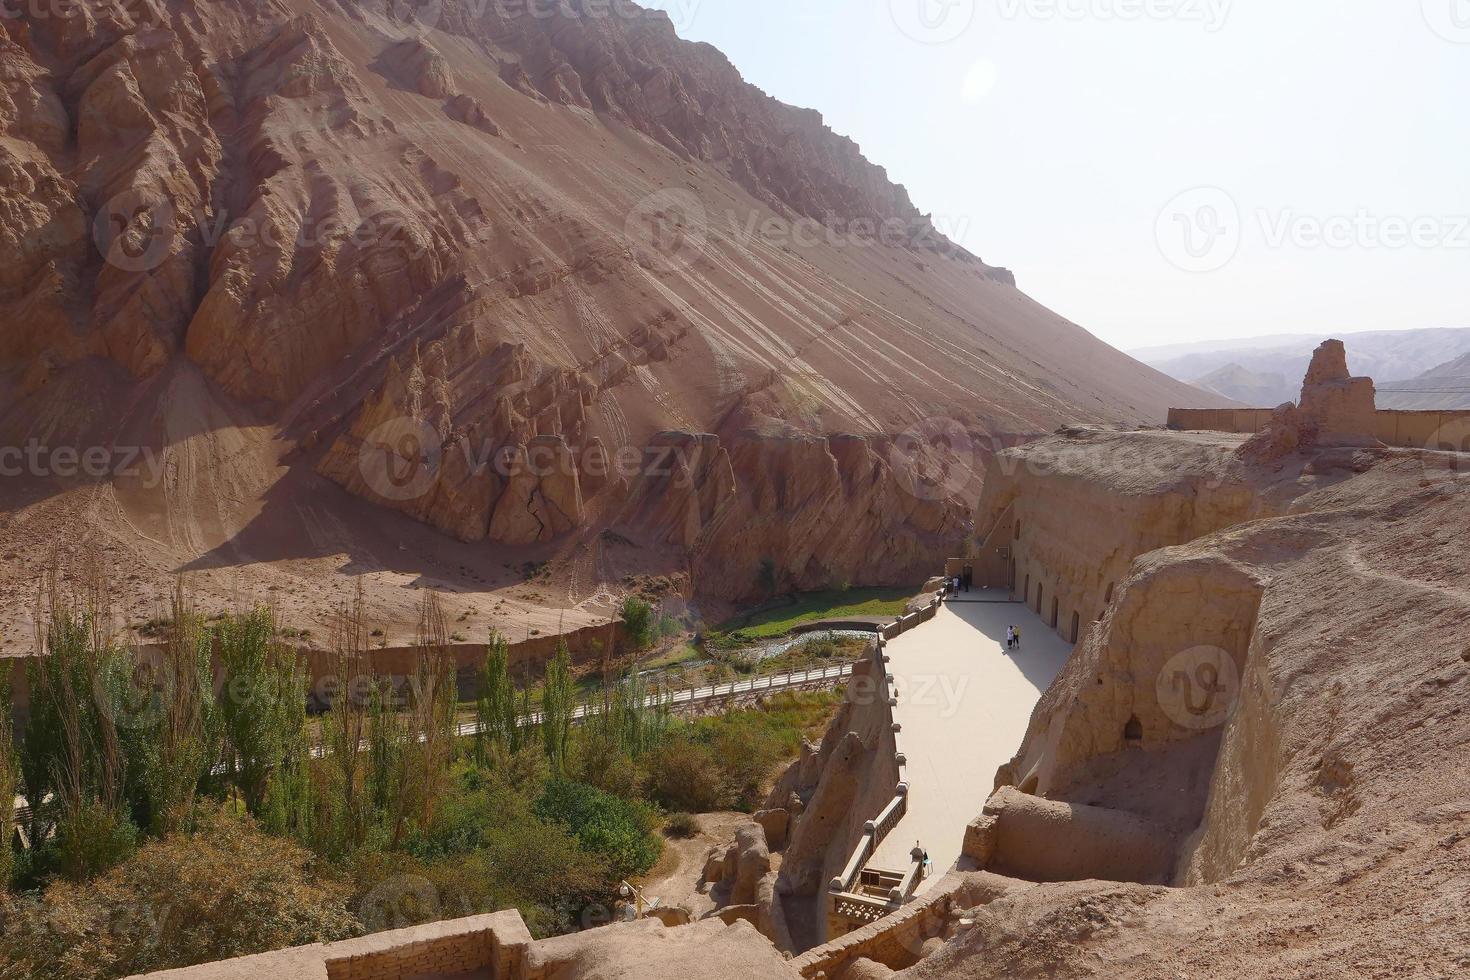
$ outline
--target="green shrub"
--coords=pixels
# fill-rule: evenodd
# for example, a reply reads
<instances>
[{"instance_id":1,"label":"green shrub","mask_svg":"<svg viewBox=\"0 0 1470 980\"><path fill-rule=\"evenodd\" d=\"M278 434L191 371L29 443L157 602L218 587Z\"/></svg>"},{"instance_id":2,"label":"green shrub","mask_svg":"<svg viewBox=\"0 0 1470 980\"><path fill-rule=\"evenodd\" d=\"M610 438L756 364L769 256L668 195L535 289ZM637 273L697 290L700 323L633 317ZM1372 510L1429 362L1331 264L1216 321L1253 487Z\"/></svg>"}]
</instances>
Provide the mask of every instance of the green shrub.
<instances>
[{"instance_id":1,"label":"green shrub","mask_svg":"<svg viewBox=\"0 0 1470 980\"><path fill-rule=\"evenodd\" d=\"M648 773L646 791L651 799L667 810L701 813L723 810L751 811L761 806L769 780L780 765L796 754L804 738L819 735L838 699L832 693L775 696L763 710L735 712L701 719L677 727L644 762Z\"/></svg>"},{"instance_id":2,"label":"green shrub","mask_svg":"<svg viewBox=\"0 0 1470 980\"><path fill-rule=\"evenodd\" d=\"M709 736L714 757L721 761L727 798L722 800L723 808L748 812L758 808L765 796L765 785L776 768L789 754L782 737L757 715L739 714L720 719L724 723L714 727Z\"/></svg>"},{"instance_id":3,"label":"green shrub","mask_svg":"<svg viewBox=\"0 0 1470 980\"><path fill-rule=\"evenodd\" d=\"M359 883L359 913L368 929L396 928L440 918L460 917L517 907L536 935L550 935L571 927L570 915L592 902L607 903L618 881L604 858L587 852L565 824L540 818L533 810L531 801L502 774L466 768L440 807L433 825L410 839L407 855L364 851L354 860L353 874ZM427 899L422 893L425 880L434 886Z\"/></svg>"},{"instance_id":4,"label":"green shrub","mask_svg":"<svg viewBox=\"0 0 1470 980\"><path fill-rule=\"evenodd\" d=\"M656 822L651 809L645 804L622 799L587 785L567 780L552 780L532 808L538 817L565 825L586 852L606 859L613 874L621 878L642 874L650 870L661 854L662 842L652 831Z\"/></svg>"},{"instance_id":5,"label":"green shrub","mask_svg":"<svg viewBox=\"0 0 1470 980\"><path fill-rule=\"evenodd\" d=\"M701 813L721 809L728 795L725 770L709 746L691 738L687 732L681 732L667 739L648 759L648 793L654 802L667 809Z\"/></svg>"},{"instance_id":6,"label":"green shrub","mask_svg":"<svg viewBox=\"0 0 1470 980\"><path fill-rule=\"evenodd\" d=\"M654 640L654 612L649 603L636 596L629 596L623 602L621 608L621 618L629 644L636 650L646 649Z\"/></svg>"}]
</instances>

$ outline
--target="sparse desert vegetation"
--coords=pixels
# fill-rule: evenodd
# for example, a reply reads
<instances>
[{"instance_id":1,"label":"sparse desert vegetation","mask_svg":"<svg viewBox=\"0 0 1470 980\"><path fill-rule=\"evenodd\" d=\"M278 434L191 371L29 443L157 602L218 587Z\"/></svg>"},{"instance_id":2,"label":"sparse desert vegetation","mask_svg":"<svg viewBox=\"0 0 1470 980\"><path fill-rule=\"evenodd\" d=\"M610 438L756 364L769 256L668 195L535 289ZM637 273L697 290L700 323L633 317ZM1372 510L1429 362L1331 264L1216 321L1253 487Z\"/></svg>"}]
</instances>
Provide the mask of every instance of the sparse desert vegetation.
<instances>
[{"instance_id":1,"label":"sparse desert vegetation","mask_svg":"<svg viewBox=\"0 0 1470 980\"><path fill-rule=\"evenodd\" d=\"M343 687L321 714L308 714L307 680L285 631L266 607L205 619L180 589L174 597L159 659L149 668L112 638L105 585L68 592L51 577L40 606L46 654L30 668L31 716L20 740L0 730L0 783L36 802L22 823L35 848L4 851L2 974L98 980L479 912L518 908L537 935L553 935L600 920L615 903L618 882L647 872L659 858L665 834L688 833L696 811L756 806L769 777L831 714L836 698L819 694L777 696L763 707L686 721L675 718L633 672L591 693L577 685L564 649L535 688L512 681L506 642L493 636L477 680L476 735L456 737L459 713L446 621L437 594L424 595L414 677L375 676L367 656L372 638L360 593L336 614L332 642ZM571 723L578 706L592 712L585 724Z\"/></svg>"}]
</instances>

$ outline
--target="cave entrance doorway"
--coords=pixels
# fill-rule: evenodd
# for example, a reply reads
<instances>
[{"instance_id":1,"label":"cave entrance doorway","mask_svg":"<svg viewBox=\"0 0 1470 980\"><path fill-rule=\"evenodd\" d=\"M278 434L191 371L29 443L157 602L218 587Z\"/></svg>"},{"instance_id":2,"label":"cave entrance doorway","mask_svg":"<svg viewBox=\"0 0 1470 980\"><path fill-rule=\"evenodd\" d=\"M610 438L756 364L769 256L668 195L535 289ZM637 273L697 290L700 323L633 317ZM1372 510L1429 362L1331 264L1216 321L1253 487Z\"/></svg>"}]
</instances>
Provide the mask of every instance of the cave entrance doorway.
<instances>
[{"instance_id":1,"label":"cave entrance doorway","mask_svg":"<svg viewBox=\"0 0 1470 980\"><path fill-rule=\"evenodd\" d=\"M1044 585L1038 581L1037 585L1035 611L1038 616L1042 615L1044 592Z\"/></svg>"},{"instance_id":2,"label":"cave entrance doorway","mask_svg":"<svg viewBox=\"0 0 1470 980\"><path fill-rule=\"evenodd\" d=\"M1053 629L1057 629L1059 625L1059 597L1055 596L1053 598L1050 616L1050 625Z\"/></svg>"},{"instance_id":3,"label":"cave entrance doorway","mask_svg":"<svg viewBox=\"0 0 1470 980\"><path fill-rule=\"evenodd\" d=\"M1071 642L1075 644L1080 641L1080 613L1074 612L1072 620L1071 637Z\"/></svg>"}]
</instances>

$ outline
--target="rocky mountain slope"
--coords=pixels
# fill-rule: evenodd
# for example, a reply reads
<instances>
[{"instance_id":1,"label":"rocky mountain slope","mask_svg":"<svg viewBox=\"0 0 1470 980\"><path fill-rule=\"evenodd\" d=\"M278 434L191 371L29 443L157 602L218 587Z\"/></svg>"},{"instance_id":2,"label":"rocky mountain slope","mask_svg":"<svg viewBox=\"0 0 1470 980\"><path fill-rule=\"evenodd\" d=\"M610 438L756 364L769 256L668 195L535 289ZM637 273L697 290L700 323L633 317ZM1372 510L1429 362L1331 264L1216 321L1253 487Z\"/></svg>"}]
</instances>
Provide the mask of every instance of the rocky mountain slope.
<instances>
[{"instance_id":1,"label":"rocky mountain slope","mask_svg":"<svg viewBox=\"0 0 1470 980\"><path fill-rule=\"evenodd\" d=\"M680 41L666 17L625 4L562 4L553 16L469 0L140 0L21 11L0 29L0 444L32 452L0 484L3 606L21 602L51 546L83 535L137 597L174 572L192 572L206 602L268 596L310 618L341 574L363 575L385 617L412 616L404 586L435 585L464 595L464 622L547 628L595 619L629 575L663 574L687 594L733 600L765 588L918 580L967 532L984 462L994 450L1068 421L1159 422L1168 406L1209 398L1140 365L1019 293L1010 275L944 240L887 175L812 112L783 105L752 86L712 47Z\"/></svg>"},{"instance_id":2,"label":"rocky mountain slope","mask_svg":"<svg viewBox=\"0 0 1470 980\"><path fill-rule=\"evenodd\" d=\"M1195 386L1248 406L1273 407L1296 399L1282 396L1292 389L1284 375L1278 372L1262 373L1251 371L1233 362L1193 381Z\"/></svg>"}]
</instances>

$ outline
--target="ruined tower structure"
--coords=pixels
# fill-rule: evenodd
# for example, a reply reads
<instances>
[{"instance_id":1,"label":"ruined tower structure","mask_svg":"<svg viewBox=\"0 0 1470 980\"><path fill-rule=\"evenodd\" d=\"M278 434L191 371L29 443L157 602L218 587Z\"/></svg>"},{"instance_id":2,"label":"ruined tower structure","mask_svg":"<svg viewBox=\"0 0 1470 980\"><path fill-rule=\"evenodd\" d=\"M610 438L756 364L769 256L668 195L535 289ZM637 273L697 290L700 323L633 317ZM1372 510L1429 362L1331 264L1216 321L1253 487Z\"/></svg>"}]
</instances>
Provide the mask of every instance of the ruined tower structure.
<instances>
[{"instance_id":1,"label":"ruined tower structure","mask_svg":"<svg viewBox=\"0 0 1470 980\"><path fill-rule=\"evenodd\" d=\"M1318 445L1374 445L1378 441L1372 434L1376 428L1376 390L1372 378L1351 376L1348 369L1345 346L1341 340L1327 340L1317 348L1304 381L1299 406L1304 421L1316 427Z\"/></svg>"}]
</instances>

